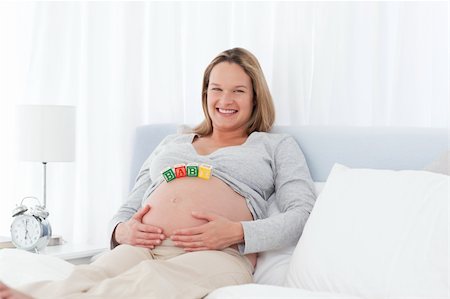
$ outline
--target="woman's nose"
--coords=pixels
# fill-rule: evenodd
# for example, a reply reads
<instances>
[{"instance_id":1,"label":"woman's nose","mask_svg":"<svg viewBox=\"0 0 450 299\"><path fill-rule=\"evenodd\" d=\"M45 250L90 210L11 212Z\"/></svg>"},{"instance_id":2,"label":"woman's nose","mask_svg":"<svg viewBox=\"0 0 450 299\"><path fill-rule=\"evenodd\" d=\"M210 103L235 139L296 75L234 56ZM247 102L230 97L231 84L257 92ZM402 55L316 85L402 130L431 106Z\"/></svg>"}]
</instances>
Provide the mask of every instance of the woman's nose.
<instances>
[{"instance_id":1,"label":"woman's nose","mask_svg":"<svg viewBox=\"0 0 450 299\"><path fill-rule=\"evenodd\" d=\"M225 102L230 102L234 101L234 94L231 92L225 91L222 93L221 100Z\"/></svg>"}]
</instances>

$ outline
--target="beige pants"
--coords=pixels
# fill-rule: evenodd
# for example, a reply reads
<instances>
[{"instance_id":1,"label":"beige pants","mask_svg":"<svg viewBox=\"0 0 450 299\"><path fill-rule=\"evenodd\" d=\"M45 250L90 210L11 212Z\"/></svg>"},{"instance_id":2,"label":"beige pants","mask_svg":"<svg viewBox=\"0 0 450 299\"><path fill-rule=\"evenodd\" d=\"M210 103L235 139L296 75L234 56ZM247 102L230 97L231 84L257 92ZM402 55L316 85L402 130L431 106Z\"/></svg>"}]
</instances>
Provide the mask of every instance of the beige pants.
<instances>
[{"instance_id":1,"label":"beige pants","mask_svg":"<svg viewBox=\"0 0 450 299\"><path fill-rule=\"evenodd\" d=\"M161 245L152 250L126 245L120 245L111 251L101 256L91 264L76 266L71 274L67 279L60 281L47 281L34 283L20 287L19 290L36 298L137 298L159 298L163 299L180 298L202 298L214 289L225 286L252 282L253 267L249 260L238 253L235 249L229 248L219 251L203 251L187 253L180 248L173 246L171 240L165 240Z\"/></svg>"}]
</instances>

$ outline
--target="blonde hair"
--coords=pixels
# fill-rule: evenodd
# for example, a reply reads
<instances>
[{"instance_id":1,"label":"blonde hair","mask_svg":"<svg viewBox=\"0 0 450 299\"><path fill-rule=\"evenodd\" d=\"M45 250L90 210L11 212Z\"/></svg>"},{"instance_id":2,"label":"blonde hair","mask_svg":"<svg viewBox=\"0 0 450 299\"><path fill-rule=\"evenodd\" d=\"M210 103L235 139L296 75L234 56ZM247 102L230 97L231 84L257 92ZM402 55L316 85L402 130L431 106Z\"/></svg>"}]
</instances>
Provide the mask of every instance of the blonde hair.
<instances>
[{"instance_id":1,"label":"blonde hair","mask_svg":"<svg viewBox=\"0 0 450 299\"><path fill-rule=\"evenodd\" d=\"M264 132L270 131L273 125L275 118L275 110L272 98L264 76L263 72L257 59L252 53L245 49L241 48L233 48L223 52L213 59L206 69L204 73L202 88L202 105L205 118L200 124L193 129L193 132L202 136L207 136L212 134L213 128L211 118L208 112L207 101L207 91L209 83L210 74L213 68L219 63L224 62L234 63L242 67L245 72L251 79L253 88L253 96L254 106L252 114L247 126L247 135L255 131Z\"/></svg>"}]
</instances>

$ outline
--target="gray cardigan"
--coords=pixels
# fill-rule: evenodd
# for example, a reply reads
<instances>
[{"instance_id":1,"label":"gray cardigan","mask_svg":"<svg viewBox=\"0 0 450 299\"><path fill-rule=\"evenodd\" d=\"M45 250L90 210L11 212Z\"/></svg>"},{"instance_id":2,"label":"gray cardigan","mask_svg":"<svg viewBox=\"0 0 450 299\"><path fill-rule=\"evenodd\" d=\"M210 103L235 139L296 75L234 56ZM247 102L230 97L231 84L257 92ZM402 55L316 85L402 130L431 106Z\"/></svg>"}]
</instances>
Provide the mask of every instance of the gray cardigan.
<instances>
[{"instance_id":1,"label":"gray cardigan","mask_svg":"<svg viewBox=\"0 0 450 299\"><path fill-rule=\"evenodd\" d=\"M158 146L144 163L137 177L135 185L128 198L111 221L110 226L111 235L118 223L128 220L146 201L148 197L164 180L161 174L162 169L182 163L188 164L192 162L213 165L212 175L220 179L245 198L249 209L255 221L242 221L245 242L239 245L240 254L245 254L270 250L293 244L298 241L315 201L314 186L303 154L295 140L287 134L281 134L254 132L248 138L244 144L237 146L232 146L221 148L208 155L198 155L191 143L196 134L176 134L167 136ZM276 204L281 213L268 217L268 207L271 203Z\"/></svg>"}]
</instances>

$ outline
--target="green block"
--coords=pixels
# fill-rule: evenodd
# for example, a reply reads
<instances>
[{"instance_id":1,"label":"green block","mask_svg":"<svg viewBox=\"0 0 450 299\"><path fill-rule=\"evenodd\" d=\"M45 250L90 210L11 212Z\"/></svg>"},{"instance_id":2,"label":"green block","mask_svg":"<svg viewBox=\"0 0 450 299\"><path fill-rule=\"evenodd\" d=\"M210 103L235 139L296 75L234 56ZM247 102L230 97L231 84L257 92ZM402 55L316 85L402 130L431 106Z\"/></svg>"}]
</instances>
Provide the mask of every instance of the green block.
<instances>
[{"instance_id":1,"label":"green block","mask_svg":"<svg viewBox=\"0 0 450 299\"><path fill-rule=\"evenodd\" d=\"M189 165L189 163L186 167L187 172L187 176L190 177L197 177L198 175L198 165Z\"/></svg>"},{"instance_id":2,"label":"green block","mask_svg":"<svg viewBox=\"0 0 450 299\"><path fill-rule=\"evenodd\" d=\"M166 181L169 182L175 179L176 178L175 173L172 168L169 168L162 172L162 174L163 176Z\"/></svg>"}]
</instances>

